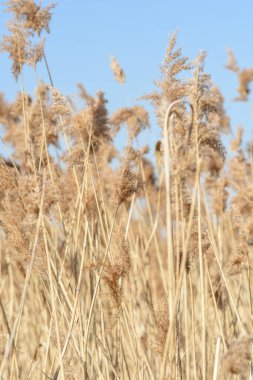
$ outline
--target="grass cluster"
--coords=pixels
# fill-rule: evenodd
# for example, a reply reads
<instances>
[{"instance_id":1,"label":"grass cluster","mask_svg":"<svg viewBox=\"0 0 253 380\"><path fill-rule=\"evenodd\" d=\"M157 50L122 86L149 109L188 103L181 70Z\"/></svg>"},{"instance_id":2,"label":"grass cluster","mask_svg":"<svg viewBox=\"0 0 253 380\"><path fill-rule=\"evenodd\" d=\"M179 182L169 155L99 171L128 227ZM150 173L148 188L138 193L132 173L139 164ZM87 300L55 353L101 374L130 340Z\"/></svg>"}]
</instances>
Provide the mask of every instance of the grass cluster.
<instances>
[{"instance_id":1,"label":"grass cluster","mask_svg":"<svg viewBox=\"0 0 253 380\"><path fill-rule=\"evenodd\" d=\"M153 104L161 138L156 145L152 161L147 156L149 147L137 147L136 138L150 124L148 112L140 105L122 108L110 116L105 95L102 91L92 97L80 83L78 105L54 87L41 36L49 27L54 3L45 7L30 0L9 0L5 7L14 17L8 26L9 32L1 41L1 51L9 53L14 77L20 82L21 89L14 102L7 102L2 94L0 100L0 120L3 130L1 149L12 146L13 154L0 156L0 378L8 380L49 379L119 379L123 380L208 379L252 379L253 315L252 295L253 197L253 176L252 145L242 148L242 129L238 129L236 138L232 139L228 154L222 143L224 133L230 134L230 121L224 108L224 98L204 69L204 53L191 61L176 46L176 34L171 35L156 90L142 97ZM230 50L227 67L238 75L239 84L237 101L247 101L253 76L253 69L240 70L233 54ZM33 67L37 77L36 94L30 95L25 92L23 67L28 64ZM116 59L112 57L111 66L118 84L124 86L125 74ZM116 150L115 139L121 128L127 128L128 140L123 151ZM36 66L41 60L48 70L48 85L40 80Z\"/></svg>"}]
</instances>

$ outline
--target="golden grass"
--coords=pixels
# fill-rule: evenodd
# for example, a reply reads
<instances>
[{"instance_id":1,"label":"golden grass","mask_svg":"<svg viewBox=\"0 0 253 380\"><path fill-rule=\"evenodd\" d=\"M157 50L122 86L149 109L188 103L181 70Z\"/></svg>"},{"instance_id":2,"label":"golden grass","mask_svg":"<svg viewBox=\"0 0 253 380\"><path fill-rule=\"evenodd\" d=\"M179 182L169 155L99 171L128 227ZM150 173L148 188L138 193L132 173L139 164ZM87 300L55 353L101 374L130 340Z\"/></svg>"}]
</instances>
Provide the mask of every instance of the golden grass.
<instances>
[{"instance_id":1,"label":"golden grass","mask_svg":"<svg viewBox=\"0 0 253 380\"><path fill-rule=\"evenodd\" d=\"M12 0L7 2L7 8L13 15L10 33L2 42L2 50L9 52L15 78L20 78L21 92L13 103L9 103L1 96L0 121L4 128L1 147L12 144L13 155L0 159L0 359L0 379L160 379L247 379L252 377L252 249L253 219L252 144L248 150L242 147L242 128L231 142L231 153L227 154L222 143L222 133L229 133L229 120L224 108L224 99L203 68L204 54L191 62L176 47L176 34L170 38L159 80L154 91L143 97L153 104L161 134L151 161L147 158L147 147L136 149L135 139L149 124L148 112L139 105L123 108L110 116L104 93L98 92L96 97L89 95L83 86L79 85L79 95L85 106L80 110L54 86L42 44L35 41L44 30L48 31L53 4L44 8L30 0ZM227 67L239 75L239 100L247 100L253 69L240 70L231 50ZM22 71L25 64L33 65L38 81L34 98L24 92ZM124 151L118 152L114 142L119 129L127 126L128 140ZM36 71L37 60L43 60L48 70L50 86L41 82ZM114 57L111 65L117 80L123 85L126 76ZM119 161L117 169L112 163L113 158ZM188 74L188 79L182 79L183 72Z\"/></svg>"}]
</instances>

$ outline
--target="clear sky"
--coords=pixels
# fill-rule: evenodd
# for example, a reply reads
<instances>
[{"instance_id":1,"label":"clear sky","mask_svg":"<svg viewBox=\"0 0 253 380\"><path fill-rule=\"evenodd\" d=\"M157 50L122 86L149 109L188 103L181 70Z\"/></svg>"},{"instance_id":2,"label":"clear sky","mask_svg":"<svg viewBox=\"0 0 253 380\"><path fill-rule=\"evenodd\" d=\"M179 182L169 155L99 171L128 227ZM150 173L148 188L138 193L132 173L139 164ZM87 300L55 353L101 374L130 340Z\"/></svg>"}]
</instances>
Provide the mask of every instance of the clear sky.
<instances>
[{"instance_id":1,"label":"clear sky","mask_svg":"<svg viewBox=\"0 0 253 380\"><path fill-rule=\"evenodd\" d=\"M122 106L129 106L137 103L136 98L150 91L154 86L152 81L159 78L159 66L162 62L169 34L178 29L178 46L182 47L185 55L193 58L203 49L207 51L206 72L211 73L214 81L220 88L226 99L226 109L232 120L233 129L240 124L245 126L248 138L252 138L253 114L253 96L250 97L250 102L245 104L232 102L236 94L237 80L234 74L224 69L226 61L226 47L232 48L241 68L253 67L253 0L201 0L183 0L179 1L159 0L59 0L51 24L51 32L47 37L46 52L55 85L65 94L76 93L76 83L82 82L88 91L92 94L101 89L105 91L110 112ZM0 71L1 75L0 90L5 93L10 100L19 88L19 83L16 83L10 73L10 65L6 55L0 55ZM124 89L114 79L109 65L110 55L115 55L125 70L127 82ZM153 129L143 135L144 142L155 141L160 136L152 116ZM34 75L28 70L26 76L26 89L32 92L35 85ZM7 14L1 13L0 34L5 33L5 22L8 18ZM39 70L42 77L46 79L45 71L40 64Z\"/></svg>"}]
</instances>

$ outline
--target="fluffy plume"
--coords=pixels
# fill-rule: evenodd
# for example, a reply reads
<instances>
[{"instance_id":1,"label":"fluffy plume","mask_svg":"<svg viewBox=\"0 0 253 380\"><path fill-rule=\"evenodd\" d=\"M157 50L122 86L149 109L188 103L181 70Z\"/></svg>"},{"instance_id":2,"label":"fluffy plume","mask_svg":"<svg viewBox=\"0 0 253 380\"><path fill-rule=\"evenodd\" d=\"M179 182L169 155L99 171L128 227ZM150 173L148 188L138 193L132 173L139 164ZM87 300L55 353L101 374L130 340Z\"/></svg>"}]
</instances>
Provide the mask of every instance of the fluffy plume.
<instances>
[{"instance_id":1,"label":"fluffy plume","mask_svg":"<svg viewBox=\"0 0 253 380\"><path fill-rule=\"evenodd\" d=\"M117 131L120 127L121 124L126 124L127 127L129 132L129 137L132 139L136 137L141 131L147 127L149 127L149 117L147 112L143 107L139 106L135 106L131 108L122 108L118 110L112 115L111 119L111 123L115 126L116 130Z\"/></svg>"},{"instance_id":2,"label":"fluffy plume","mask_svg":"<svg viewBox=\"0 0 253 380\"><path fill-rule=\"evenodd\" d=\"M238 76L238 80L239 84L238 89L239 96L235 98L235 100L240 101L246 101L248 100L248 96L250 92L250 84L253 80L253 68L246 69L240 70L240 69L237 64L237 62L233 53L231 49L228 49L228 61L226 67L227 69L232 71L235 72Z\"/></svg>"},{"instance_id":3,"label":"fluffy plume","mask_svg":"<svg viewBox=\"0 0 253 380\"><path fill-rule=\"evenodd\" d=\"M238 67L236 59L232 50L231 49L227 49L228 58L226 66L225 66L227 69L237 73L239 72L239 67Z\"/></svg>"},{"instance_id":4,"label":"fluffy plume","mask_svg":"<svg viewBox=\"0 0 253 380\"><path fill-rule=\"evenodd\" d=\"M112 57L110 66L114 74L115 79L121 84L124 84L125 82L125 73L123 69L120 66L116 58L114 57Z\"/></svg>"},{"instance_id":5,"label":"fluffy plume","mask_svg":"<svg viewBox=\"0 0 253 380\"><path fill-rule=\"evenodd\" d=\"M50 29L49 25L51 20L52 15L52 11L55 6L55 3L51 3L47 5L44 9L41 4L37 4L32 0L11 0L6 2L6 11L12 13L17 21L21 23L24 28L40 35L43 30L49 33Z\"/></svg>"},{"instance_id":6,"label":"fluffy plume","mask_svg":"<svg viewBox=\"0 0 253 380\"><path fill-rule=\"evenodd\" d=\"M141 196L144 192L145 184L137 170L136 164L140 158L139 152L134 150L131 146L128 146L121 164L119 168L116 172L113 180L114 196L114 202L117 207L124 202L128 200L134 195L137 197Z\"/></svg>"},{"instance_id":7,"label":"fluffy plume","mask_svg":"<svg viewBox=\"0 0 253 380\"><path fill-rule=\"evenodd\" d=\"M8 30L12 33L8 36L4 36L0 47L2 52L7 52L9 55L9 57L12 61L12 72L16 80L17 79L21 71L24 64L32 65L33 66L42 59L44 50L44 41L34 45L29 41L29 33L26 31L15 25L10 25Z\"/></svg>"},{"instance_id":8,"label":"fluffy plume","mask_svg":"<svg viewBox=\"0 0 253 380\"><path fill-rule=\"evenodd\" d=\"M108 112L106 106L107 101L104 96L104 92L98 92L96 98L90 98L89 102L86 108L78 113L73 120L72 125L70 132L75 141L76 144L80 144L80 141L84 146L88 146L90 143L90 149L96 151L103 142L111 142L111 133L109 123Z\"/></svg>"},{"instance_id":9,"label":"fluffy plume","mask_svg":"<svg viewBox=\"0 0 253 380\"><path fill-rule=\"evenodd\" d=\"M181 80L178 76L182 73L191 69L192 65L188 62L188 58L183 56L181 49L175 49L176 42L176 38L177 34L175 33L170 37L163 65L160 68L162 79L158 81L154 81L158 89L152 92L144 97L143 98L148 100L154 105L159 124L162 126L166 110L170 103L183 98L187 93L187 85L185 81ZM177 115L180 117L180 108L182 111L182 106L178 105L175 109Z\"/></svg>"},{"instance_id":10,"label":"fluffy plume","mask_svg":"<svg viewBox=\"0 0 253 380\"><path fill-rule=\"evenodd\" d=\"M249 68L251 69L245 69L241 71L240 72L238 76L239 84L238 91L239 95L240 96L235 99L237 100L246 101L248 100L248 96L250 92L250 85L253 80L253 68Z\"/></svg>"}]
</instances>

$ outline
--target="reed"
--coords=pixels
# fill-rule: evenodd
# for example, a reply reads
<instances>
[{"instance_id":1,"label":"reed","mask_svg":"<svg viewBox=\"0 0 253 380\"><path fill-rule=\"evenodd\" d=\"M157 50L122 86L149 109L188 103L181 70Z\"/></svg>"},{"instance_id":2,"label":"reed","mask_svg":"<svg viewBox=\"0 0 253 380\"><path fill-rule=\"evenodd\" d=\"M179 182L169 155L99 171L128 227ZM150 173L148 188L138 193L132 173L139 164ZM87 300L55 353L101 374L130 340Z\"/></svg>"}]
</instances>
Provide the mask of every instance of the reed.
<instances>
[{"instance_id":1,"label":"reed","mask_svg":"<svg viewBox=\"0 0 253 380\"><path fill-rule=\"evenodd\" d=\"M3 127L1 151L10 143L14 151L11 156L0 155L0 378L8 380L22 379L214 379L246 379L252 377L252 268L253 220L252 143L247 150L242 144L243 128L239 129L235 139L230 132L230 120L224 107L224 97L204 69L205 54L201 54L191 62L176 45L176 33L169 38L160 80L156 81L154 91L143 96L154 108L160 135L155 151L148 156L149 147L137 147L136 138L146 128L151 128L148 111L139 104L128 105L111 114L108 109L106 95L99 90L95 96L89 94L81 83L78 87L79 99L83 105L80 109L54 86L46 56L44 34L50 32L50 22L55 4L44 6L31 0L11 0L6 2L6 10L14 16L1 43L1 51L9 53L14 77L22 85L15 101L8 103L2 93L0 99L0 122ZM237 101L248 101L253 69L240 69L232 51L228 51L227 68L237 74L239 83ZM37 88L34 95L25 93L24 64L34 68ZM111 60L111 68L117 81L123 87L127 76L114 56ZM119 152L115 140L121 128L126 128L128 136L125 148ZM43 60L48 73L48 83L42 83L35 65ZM223 143L223 133L231 134L231 147L228 155Z\"/></svg>"}]
</instances>

